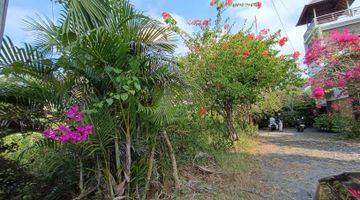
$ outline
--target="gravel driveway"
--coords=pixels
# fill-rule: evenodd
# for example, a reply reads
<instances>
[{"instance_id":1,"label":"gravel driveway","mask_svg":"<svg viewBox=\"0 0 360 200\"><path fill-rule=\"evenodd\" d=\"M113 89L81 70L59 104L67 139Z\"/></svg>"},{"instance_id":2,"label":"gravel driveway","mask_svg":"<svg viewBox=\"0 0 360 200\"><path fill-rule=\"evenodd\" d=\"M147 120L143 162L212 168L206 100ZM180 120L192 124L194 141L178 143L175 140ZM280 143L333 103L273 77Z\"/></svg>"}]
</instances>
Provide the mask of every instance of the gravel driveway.
<instances>
[{"instance_id":1,"label":"gravel driveway","mask_svg":"<svg viewBox=\"0 0 360 200\"><path fill-rule=\"evenodd\" d=\"M360 171L360 144L354 142L338 141L334 139L334 135L329 133L320 133L309 129L302 133L298 133L293 130L288 130L284 132L266 132L264 131L260 133L260 141L254 152L260 160L262 170L264 174L264 182L272 189L269 191L270 199L288 199L307 200L313 198L316 188L318 179L329 176L338 174L349 171Z\"/></svg>"}]
</instances>

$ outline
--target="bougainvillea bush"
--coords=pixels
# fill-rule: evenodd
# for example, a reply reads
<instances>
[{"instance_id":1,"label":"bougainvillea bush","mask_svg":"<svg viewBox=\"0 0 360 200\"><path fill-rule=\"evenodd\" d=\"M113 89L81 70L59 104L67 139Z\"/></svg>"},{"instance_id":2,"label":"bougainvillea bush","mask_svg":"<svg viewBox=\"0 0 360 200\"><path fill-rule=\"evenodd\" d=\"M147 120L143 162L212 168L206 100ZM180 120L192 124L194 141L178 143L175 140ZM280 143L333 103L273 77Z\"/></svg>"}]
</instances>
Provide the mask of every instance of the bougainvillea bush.
<instances>
[{"instance_id":1,"label":"bougainvillea bush","mask_svg":"<svg viewBox=\"0 0 360 200\"><path fill-rule=\"evenodd\" d=\"M337 118L347 121L348 126L337 126L336 130L333 131L345 133L351 137L358 137L360 135L350 130L357 130L352 125L358 124L359 117L360 79L360 39L358 35L351 34L348 29L344 29L342 32L334 31L327 35L313 41L306 53L304 62L308 65L308 72L310 76L307 83L312 87L313 96L317 101L317 107L322 108L321 104L331 100L330 109L333 115L339 115ZM329 131L333 129L328 126ZM341 125L345 123L337 123Z\"/></svg>"},{"instance_id":2,"label":"bougainvillea bush","mask_svg":"<svg viewBox=\"0 0 360 200\"><path fill-rule=\"evenodd\" d=\"M61 142L73 142L71 143L83 142L87 141L90 134L92 134L93 126L94 125L88 124L84 124L83 120L84 116L83 112L79 111L79 106L77 105L72 105L66 114L67 119L65 124L60 124L57 128L53 129L47 129L43 132L43 136L50 139Z\"/></svg>"},{"instance_id":3,"label":"bougainvillea bush","mask_svg":"<svg viewBox=\"0 0 360 200\"><path fill-rule=\"evenodd\" d=\"M163 13L164 20L174 31L180 34L189 48L190 52L183 60L185 74L194 87L194 93L200 105L199 111L199 115L205 116L212 112L216 112L224 117L228 135L235 140L238 138L237 132L234 126L234 111L238 105L250 106L256 103L262 97L264 93L276 89L280 89L298 80L298 74L299 70L296 61L300 55L299 52L295 52L291 55L280 55L279 51L275 47L284 46L288 40L287 36L281 38L280 31L270 35L269 29L263 29L257 34L253 33L249 30L232 31L232 26L227 23L229 20L222 21L222 14L225 9L243 6L261 7L261 2L249 3L236 3L232 1L216 1L211 1L210 5L215 7L217 11L217 17L214 21L214 24L210 24L210 20L194 20L189 23L200 27L200 31L192 35L183 31L178 27L176 22L169 13Z\"/></svg>"},{"instance_id":4,"label":"bougainvillea bush","mask_svg":"<svg viewBox=\"0 0 360 200\"><path fill-rule=\"evenodd\" d=\"M351 104L359 100L360 60L359 58L360 52L360 39L358 35L351 34L347 28L341 33L337 31L333 31L328 35L314 41L310 46L306 53L304 62L308 65L308 72L311 77L308 80L309 85L311 85L313 89L313 97L319 100L329 98L334 93L334 89L340 91L334 98L349 97L348 104ZM332 107L336 110L340 110L342 106L338 104L334 104Z\"/></svg>"}]
</instances>

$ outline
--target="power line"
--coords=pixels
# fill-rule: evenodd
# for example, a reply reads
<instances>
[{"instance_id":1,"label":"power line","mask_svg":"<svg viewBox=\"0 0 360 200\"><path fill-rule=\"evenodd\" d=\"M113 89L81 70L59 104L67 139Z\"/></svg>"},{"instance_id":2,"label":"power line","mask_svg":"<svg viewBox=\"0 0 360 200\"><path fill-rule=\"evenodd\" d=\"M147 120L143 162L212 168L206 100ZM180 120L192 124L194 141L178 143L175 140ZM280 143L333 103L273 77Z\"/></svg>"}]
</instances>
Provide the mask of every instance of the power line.
<instances>
[{"instance_id":1,"label":"power line","mask_svg":"<svg viewBox=\"0 0 360 200\"><path fill-rule=\"evenodd\" d=\"M279 20L286 35L288 35L287 31L286 30L285 26L282 20L281 19L280 15L273 0L271 0L273 8L275 12L276 13ZM294 52L295 50L294 45L292 43L289 37L289 42L293 50Z\"/></svg>"}]
</instances>

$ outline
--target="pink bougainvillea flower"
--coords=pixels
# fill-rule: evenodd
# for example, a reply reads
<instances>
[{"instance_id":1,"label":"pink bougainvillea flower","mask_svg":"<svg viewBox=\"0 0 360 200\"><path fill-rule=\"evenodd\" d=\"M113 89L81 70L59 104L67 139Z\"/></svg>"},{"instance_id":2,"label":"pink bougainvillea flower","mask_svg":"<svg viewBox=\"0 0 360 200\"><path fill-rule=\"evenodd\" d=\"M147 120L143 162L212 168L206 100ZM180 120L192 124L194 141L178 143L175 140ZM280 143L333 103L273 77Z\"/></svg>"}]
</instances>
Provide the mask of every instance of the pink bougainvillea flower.
<instances>
[{"instance_id":1,"label":"pink bougainvillea flower","mask_svg":"<svg viewBox=\"0 0 360 200\"><path fill-rule=\"evenodd\" d=\"M311 77L309 77L307 81L308 84L313 85L316 81L317 80Z\"/></svg>"},{"instance_id":2,"label":"pink bougainvillea flower","mask_svg":"<svg viewBox=\"0 0 360 200\"><path fill-rule=\"evenodd\" d=\"M347 81L351 80L354 76L354 71L353 70L349 70L345 72L345 78Z\"/></svg>"},{"instance_id":3,"label":"pink bougainvillea flower","mask_svg":"<svg viewBox=\"0 0 360 200\"><path fill-rule=\"evenodd\" d=\"M79 112L79 107L78 105L75 105L71 106L69 110L68 110L66 114L67 116L70 120L78 122L83 120L84 114L83 112Z\"/></svg>"},{"instance_id":4,"label":"pink bougainvillea flower","mask_svg":"<svg viewBox=\"0 0 360 200\"><path fill-rule=\"evenodd\" d=\"M325 83L325 85L329 87L333 87L335 84L333 80L327 80Z\"/></svg>"},{"instance_id":5,"label":"pink bougainvillea flower","mask_svg":"<svg viewBox=\"0 0 360 200\"><path fill-rule=\"evenodd\" d=\"M46 138L55 138L57 135L55 131L50 129L48 129L43 132L43 136Z\"/></svg>"},{"instance_id":6,"label":"pink bougainvillea flower","mask_svg":"<svg viewBox=\"0 0 360 200\"><path fill-rule=\"evenodd\" d=\"M260 1L256 3L256 6L259 10L262 6L262 1L261 3Z\"/></svg>"},{"instance_id":7,"label":"pink bougainvillea flower","mask_svg":"<svg viewBox=\"0 0 360 200\"><path fill-rule=\"evenodd\" d=\"M57 131L64 133L62 134L70 133L71 132L70 128L66 125L65 124L61 124L61 126L60 124L56 130Z\"/></svg>"},{"instance_id":8,"label":"pink bougainvillea flower","mask_svg":"<svg viewBox=\"0 0 360 200\"><path fill-rule=\"evenodd\" d=\"M231 6L233 4L233 0L226 0L225 2L225 6Z\"/></svg>"},{"instance_id":9,"label":"pink bougainvillea flower","mask_svg":"<svg viewBox=\"0 0 360 200\"><path fill-rule=\"evenodd\" d=\"M163 12L162 15L163 19L166 20L172 16L167 12Z\"/></svg>"},{"instance_id":10,"label":"pink bougainvillea flower","mask_svg":"<svg viewBox=\"0 0 360 200\"><path fill-rule=\"evenodd\" d=\"M315 40L310 47L306 52L305 56L305 60L304 63L308 65L309 65L313 62L319 63L317 59L320 55L326 55L327 53L325 47L320 40Z\"/></svg>"},{"instance_id":11,"label":"pink bougainvillea flower","mask_svg":"<svg viewBox=\"0 0 360 200\"><path fill-rule=\"evenodd\" d=\"M269 33L270 29L264 29L260 30L260 35L267 35Z\"/></svg>"},{"instance_id":12,"label":"pink bougainvillea flower","mask_svg":"<svg viewBox=\"0 0 360 200\"><path fill-rule=\"evenodd\" d=\"M278 43L279 43L280 46L284 46L287 41L288 41L288 37L284 36L286 37L281 38Z\"/></svg>"},{"instance_id":13,"label":"pink bougainvillea flower","mask_svg":"<svg viewBox=\"0 0 360 200\"><path fill-rule=\"evenodd\" d=\"M214 6L216 4L216 0L211 0L210 2L210 6Z\"/></svg>"},{"instance_id":14,"label":"pink bougainvillea flower","mask_svg":"<svg viewBox=\"0 0 360 200\"><path fill-rule=\"evenodd\" d=\"M337 82L337 86L340 87L345 87L346 85L346 80L342 79L339 79Z\"/></svg>"},{"instance_id":15,"label":"pink bougainvillea flower","mask_svg":"<svg viewBox=\"0 0 360 200\"><path fill-rule=\"evenodd\" d=\"M244 58L242 59L247 59L250 55L250 51L246 51L244 52L242 57Z\"/></svg>"},{"instance_id":16,"label":"pink bougainvillea flower","mask_svg":"<svg viewBox=\"0 0 360 200\"><path fill-rule=\"evenodd\" d=\"M300 56L300 52L299 51L295 51L292 56L293 56L294 59L298 59Z\"/></svg>"},{"instance_id":17,"label":"pink bougainvillea flower","mask_svg":"<svg viewBox=\"0 0 360 200\"><path fill-rule=\"evenodd\" d=\"M344 29L343 33L342 34L337 31L332 31L330 34L330 38L335 42L337 42L343 44L350 43L350 44L359 40L359 36L357 35L351 34L349 29Z\"/></svg>"},{"instance_id":18,"label":"pink bougainvillea flower","mask_svg":"<svg viewBox=\"0 0 360 200\"><path fill-rule=\"evenodd\" d=\"M61 124L55 129L48 129L43 132L43 136L46 138L50 139L64 143L68 142L72 142L75 143L85 141L87 140L89 135L92 134L93 126L94 125L89 124L85 125L84 126L82 121L85 113L79 112L79 106L75 105L74 105L70 107L70 108L66 114L66 115L70 121L74 121L78 123L72 123L69 125L65 124Z\"/></svg>"},{"instance_id":19,"label":"pink bougainvillea flower","mask_svg":"<svg viewBox=\"0 0 360 200\"><path fill-rule=\"evenodd\" d=\"M325 94L325 90L321 87L316 87L318 88L315 88L313 92L313 96L317 99L319 99L323 98Z\"/></svg>"},{"instance_id":20,"label":"pink bougainvillea flower","mask_svg":"<svg viewBox=\"0 0 360 200\"><path fill-rule=\"evenodd\" d=\"M356 199L360 199L360 192L357 188L353 187L349 187L351 188L348 188L348 190Z\"/></svg>"}]
</instances>

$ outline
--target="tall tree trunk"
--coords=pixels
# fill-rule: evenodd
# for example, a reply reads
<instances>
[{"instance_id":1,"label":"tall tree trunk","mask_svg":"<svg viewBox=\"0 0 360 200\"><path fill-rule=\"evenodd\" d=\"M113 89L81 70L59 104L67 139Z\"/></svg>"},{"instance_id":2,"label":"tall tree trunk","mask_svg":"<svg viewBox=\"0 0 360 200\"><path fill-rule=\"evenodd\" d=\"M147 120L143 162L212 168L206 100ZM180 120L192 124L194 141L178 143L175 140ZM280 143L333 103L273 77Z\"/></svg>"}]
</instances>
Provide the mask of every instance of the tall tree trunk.
<instances>
[{"instance_id":1,"label":"tall tree trunk","mask_svg":"<svg viewBox=\"0 0 360 200\"><path fill-rule=\"evenodd\" d=\"M126 190L129 196L130 189L131 171L131 136L130 127L130 123L129 123L127 124L126 125L125 136L126 142L125 140L126 145L125 154L126 157L124 169L125 179L126 183L127 181L126 187L127 185L127 190Z\"/></svg>"},{"instance_id":2,"label":"tall tree trunk","mask_svg":"<svg viewBox=\"0 0 360 200\"><path fill-rule=\"evenodd\" d=\"M174 151L169 138L165 130L163 130L162 133L164 139L166 143L169 150L170 157L173 170L173 176L174 180L175 188L178 189L180 188L178 172L176 160L175 156Z\"/></svg>"},{"instance_id":3,"label":"tall tree trunk","mask_svg":"<svg viewBox=\"0 0 360 200\"><path fill-rule=\"evenodd\" d=\"M234 129L233 120L233 106L231 100L226 100L225 104L226 120L227 127L228 133L230 138L235 141L238 140L238 135L235 128Z\"/></svg>"},{"instance_id":4,"label":"tall tree trunk","mask_svg":"<svg viewBox=\"0 0 360 200\"><path fill-rule=\"evenodd\" d=\"M114 141L115 147L115 156L116 168L116 172L117 176L116 177L118 182L121 182L120 172L121 168L121 163L120 159L121 155L120 151L119 140L118 133L114 133L116 134L115 137Z\"/></svg>"},{"instance_id":5,"label":"tall tree trunk","mask_svg":"<svg viewBox=\"0 0 360 200\"><path fill-rule=\"evenodd\" d=\"M146 182L144 192L142 199L142 200L146 200L147 193L150 185L150 182L153 170L153 164L155 153L155 145L153 145L151 150L150 157L148 163L148 169L146 178Z\"/></svg>"}]
</instances>

